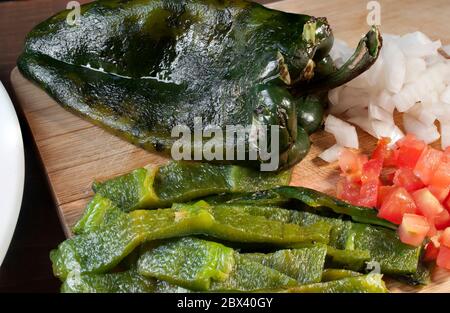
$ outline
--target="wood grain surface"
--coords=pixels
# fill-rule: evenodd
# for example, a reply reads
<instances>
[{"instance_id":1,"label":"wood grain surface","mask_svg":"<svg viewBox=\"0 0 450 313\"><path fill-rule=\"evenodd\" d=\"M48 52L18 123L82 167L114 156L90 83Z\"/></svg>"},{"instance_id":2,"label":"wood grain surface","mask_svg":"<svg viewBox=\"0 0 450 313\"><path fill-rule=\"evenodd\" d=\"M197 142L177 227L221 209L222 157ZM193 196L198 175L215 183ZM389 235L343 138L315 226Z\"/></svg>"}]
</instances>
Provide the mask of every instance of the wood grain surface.
<instances>
[{"instance_id":1,"label":"wood grain surface","mask_svg":"<svg viewBox=\"0 0 450 313\"><path fill-rule=\"evenodd\" d=\"M106 178L122 174L135 168L150 164L160 164L168 160L156 154L147 152L115 137L95 126L67 112L42 91L23 78L16 68L11 74L11 79L16 95L33 134L48 177L59 212L60 218L67 236L71 235L70 229L83 212L85 205L92 195L91 184L94 178ZM406 1L380 1L382 12L382 31L399 34L414 31L419 29L428 34L434 39L440 38L444 42L450 42L450 31L445 28L450 10L450 2L442 0L424 1L404 0ZM365 1L353 0L333 1L288 0L269 4L270 7L292 12L298 12L319 16L327 16L336 36L354 45L368 29L366 19L367 13ZM335 187L338 176L336 164L327 164L316 157L320 152L334 144L333 137L323 131L312 136L313 147L307 158L295 167L292 181L292 185L300 185L332 193ZM434 283L422 289L405 287L395 282L389 284L392 291L402 291L450 292L450 277L446 271L438 270L433 273ZM366 134L360 132L360 141L363 151L369 152L375 145L375 140Z\"/></svg>"}]
</instances>

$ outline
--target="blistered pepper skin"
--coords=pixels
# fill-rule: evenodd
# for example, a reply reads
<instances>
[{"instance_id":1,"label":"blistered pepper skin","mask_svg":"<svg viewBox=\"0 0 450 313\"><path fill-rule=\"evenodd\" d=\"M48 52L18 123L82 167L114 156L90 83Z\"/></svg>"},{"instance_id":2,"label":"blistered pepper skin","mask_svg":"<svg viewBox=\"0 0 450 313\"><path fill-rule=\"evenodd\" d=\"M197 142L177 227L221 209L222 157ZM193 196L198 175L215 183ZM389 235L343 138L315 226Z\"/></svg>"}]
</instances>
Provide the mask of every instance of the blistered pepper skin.
<instances>
[{"instance_id":1,"label":"blistered pepper skin","mask_svg":"<svg viewBox=\"0 0 450 313\"><path fill-rule=\"evenodd\" d=\"M143 243L161 239L201 234L232 242L269 244L271 245L289 247L299 243L328 242L330 229L328 225L319 223L304 227L294 224L284 223L261 216L246 214L237 209L211 207L206 202L202 201L192 205L181 204L170 209L148 210L138 210L127 213L122 212L114 221L94 231L76 236L63 242L57 249L52 251L50 256L53 264L54 275L64 280L70 272L75 271L82 273L104 273L112 269L138 246Z\"/></svg>"},{"instance_id":2,"label":"blistered pepper skin","mask_svg":"<svg viewBox=\"0 0 450 313\"><path fill-rule=\"evenodd\" d=\"M262 190L289 184L291 172L287 171L277 173L265 172L260 172L247 167L232 165L225 165L181 161L177 162L170 162L164 165L137 169L127 174L101 182L94 182L93 189L98 195L111 200L113 204L125 211L140 209L162 208L169 207L174 203L188 202L197 198L215 194L244 192Z\"/></svg>"},{"instance_id":3,"label":"blistered pepper skin","mask_svg":"<svg viewBox=\"0 0 450 313\"><path fill-rule=\"evenodd\" d=\"M100 0L82 6L78 23L74 25L67 23L68 10L63 11L38 25L28 34L24 50L18 61L18 67L26 77L35 82L66 108L132 143L151 151L161 152L169 156L175 139L170 135L175 126L185 126L192 131L197 117L202 119L202 130L208 125L215 125L223 128L227 125L280 125L279 139L280 170L300 162L309 148L309 136L297 136L297 131L304 128L297 122L296 103L293 93L312 94L325 92L336 85L340 85L362 73L375 61L381 46L379 42L363 40L352 64L329 74L329 67L324 71L333 42L333 37L326 19L271 10L253 2L241 0ZM246 158L235 162L253 166L261 164L261 157L251 161L249 155L250 143L245 139ZM369 33L378 38L379 33L372 29ZM191 152L201 152L194 146Z\"/></svg>"}]
</instances>

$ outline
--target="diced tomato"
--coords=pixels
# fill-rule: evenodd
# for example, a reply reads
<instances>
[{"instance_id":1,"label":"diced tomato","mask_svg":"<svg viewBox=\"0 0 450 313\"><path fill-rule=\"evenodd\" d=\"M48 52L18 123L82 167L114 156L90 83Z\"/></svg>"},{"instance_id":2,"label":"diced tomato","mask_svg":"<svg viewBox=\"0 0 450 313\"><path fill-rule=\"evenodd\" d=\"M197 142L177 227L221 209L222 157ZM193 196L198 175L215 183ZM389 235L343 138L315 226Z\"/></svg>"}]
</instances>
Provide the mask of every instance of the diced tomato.
<instances>
[{"instance_id":1,"label":"diced tomato","mask_svg":"<svg viewBox=\"0 0 450 313\"><path fill-rule=\"evenodd\" d=\"M445 246L441 246L439 250L438 257L437 255L436 263L439 267L443 268L448 269L450 270L450 248Z\"/></svg>"},{"instance_id":2,"label":"diced tomato","mask_svg":"<svg viewBox=\"0 0 450 313\"><path fill-rule=\"evenodd\" d=\"M386 198L396 187L394 186L382 186L380 185L378 190L378 194L377 207L381 207L382 203L384 202Z\"/></svg>"},{"instance_id":3,"label":"diced tomato","mask_svg":"<svg viewBox=\"0 0 450 313\"><path fill-rule=\"evenodd\" d=\"M409 134L395 143L398 147L397 166L400 167L405 167L414 168L417 162L426 146L425 142L419 140L414 136Z\"/></svg>"},{"instance_id":4,"label":"diced tomato","mask_svg":"<svg viewBox=\"0 0 450 313\"><path fill-rule=\"evenodd\" d=\"M378 181L382 168L383 165L381 160L376 159L372 159L363 164L362 171L361 179L362 183L375 180Z\"/></svg>"},{"instance_id":5,"label":"diced tomato","mask_svg":"<svg viewBox=\"0 0 450 313\"><path fill-rule=\"evenodd\" d=\"M352 204L357 205L360 197L360 193L361 185L358 183L349 181L345 178L341 178L338 183L337 186L337 197L342 200L346 201Z\"/></svg>"},{"instance_id":6,"label":"diced tomato","mask_svg":"<svg viewBox=\"0 0 450 313\"><path fill-rule=\"evenodd\" d=\"M342 175L350 181L356 182L360 181L362 173L362 168L365 161L360 154L351 150L347 149L342 149L339 158L339 165L342 172Z\"/></svg>"},{"instance_id":7,"label":"diced tomato","mask_svg":"<svg viewBox=\"0 0 450 313\"><path fill-rule=\"evenodd\" d=\"M379 181L380 180L376 179L374 180L367 181L361 184L360 195L359 197L358 204L360 206L368 207L372 208L377 206L378 194L379 185Z\"/></svg>"},{"instance_id":8,"label":"diced tomato","mask_svg":"<svg viewBox=\"0 0 450 313\"><path fill-rule=\"evenodd\" d=\"M396 224L400 224L402 222L402 218L405 213L415 214L417 209L413 199L407 191L402 187L398 187L389 194L382 203L378 213L378 216L392 222Z\"/></svg>"},{"instance_id":9,"label":"diced tomato","mask_svg":"<svg viewBox=\"0 0 450 313\"><path fill-rule=\"evenodd\" d=\"M428 185L430 183L431 179L438 167L443 156L443 152L438 150L431 147L427 147L422 153L414 168L414 174L420 178L424 184Z\"/></svg>"},{"instance_id":10,"label":"diced tomato","mask_svg":"<svg viewBox=\"0 0 450 313\"><path fill-rule=\"evenodd\" d=\"M391 141L390 138L386 138L384 137L378 140L377 146L373 152L370 159L374 159L379 160L384 163L382 164L385 166L395 166L396 164L396 160L394 151L388 147Z\"/></svg>"},{"instance_id":11,"label":"diced tomato","mask_svg":"<svg viewBox=\"0 0 450 313\"><path fill-rule=\"evenodd\" d=\"M421 189L416 191L411 194L414 200L418 210L421 214L430 219L433 219L444 210L443 206L442 206L437 198L426 188Z\"/></svg>"},{"instance_id":12,"label":"diced tomato","mask_svg":"<svg viewBox=\"0 0 450 313\"><path fill-rule=\"evenodd\" d=\"M445 246L449 248L450 248L450 227L449 227L444 230L439 239L441 246Z\"/></svg>"},{"instance_id":13,"label":"diced tomato","mask_svg":"<svg viewBox=\"0 0 450 313\"><path fill-rule=\"evenodd\" d=\"M448 227L450 227L450 213L446 210L444 210L434 218L434 223L437 230L442 230Z\"/></svg>"},{"instance_id":14,"label":"diced tomato","mask_svg":"<svg viewBox=\"0 0 450 313\"><path fill-rule=\"evenodd\" d=\"M425 237L429 231L430 227L428 222L426 218L422 216L414 214L410 214L406 213L403 217L402 221L398 229L398 233L401 241L404 243L414 246L420 246L425 238Z\"/></svg>"},{"instance_id":15,"label":"diced tomato","mask_svg":"<svg viewBox=\"0 0 450 313\"><path fill-rule=\"evenodd\" d=\"M450 210L450 194L444 202L444 207L448 210Z\"/></svg>"},{"instance_id":16,"label":"diced tomato","mask_svg":"<svg viewBox=\"0 0 450 313\"><path fill-rule=\"evenodd\" d=\"M443 158L435 170L430 180L429 188L432 193L442 202L449 196L450 190L450 160L447 160Z\"/></svg>"},{"instance_id":17,"label":"diced tomato","mask_svg":"<svg viewBox=\"0 0 450 313\"><path fill-rule=\"evenodd\" d=\"M432 241L431 241L426 245L425 250L425 252L423 258L424 261L427 262L431 262L436 260L439 252L439 247L436 247Z\"/></svg>"},{"instance_id":18,"label":"diced tomato","mask_svg":"<svg viewBox=\"0 0 450 313\"><path fill-rule=\"evenodd\" d=\"M409 192L411 192L422 188L425 186L421 180L416 176L411 168L409 168L403 167L405 168L401 168L396 171L394 176L393 183L397 186L403 187Z\"/></svg>"},{"instance_id":19,"label":"diced tomato","mask_svg":"<svg viewBox=\"0 0 450 313\"><path fill-rule=\"evenodd\" d=\"M427 219L430 227L428 233L427 232L426 237L431 238L437 235L438 231L434 223L434 220L432 219Z\"/></svg>"},{"instance_id":20,"label":"diced tomato","mask_svg":"<svg viewBox=\"0 0 450 313\"><path fill-rule=\"evenodd\" d=\"M382 160L378 159L372 159L363 164L361 179L362 184L361 187L359 200L357 205L368 207L376 207L377 203L379 182L379 177L381 173L382 167Z\"/></svg>"},{"instance_id":21,"label":"diced tomato","mask_svg":"<svg viewBox=\"0 0 450 313\"><path fill-rule=\"evenodd\" d=\"M388 167L390 168L383 168L381 173L380 178L381 182L385 185L392 185L394 177L395 177L396 169L394 168Z\"/></svg>"}]
</instances>

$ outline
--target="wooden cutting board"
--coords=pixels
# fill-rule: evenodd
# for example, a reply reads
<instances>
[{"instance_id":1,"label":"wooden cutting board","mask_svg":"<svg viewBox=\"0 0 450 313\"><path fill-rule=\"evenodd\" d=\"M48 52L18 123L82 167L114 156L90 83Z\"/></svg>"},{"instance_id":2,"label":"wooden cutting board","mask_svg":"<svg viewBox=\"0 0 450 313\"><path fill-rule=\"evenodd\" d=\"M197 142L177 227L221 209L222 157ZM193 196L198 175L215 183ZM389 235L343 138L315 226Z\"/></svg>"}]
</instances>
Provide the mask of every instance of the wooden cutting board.
<instances>
[{"instance_id":1,"label":"wooden cutting board","mask_svg":"<svg viewBox=\"0 0 450 313\"><path fill-rule=\"evenodd\" d=\"M107 178L125 173L148 164L160 164L166 162L166 158L140 149L112 135L64 110L44 92L25 79L16 68L11 72L11 80L20 106L28 122L44 165L57 207L60 219L67 236L71 235L71 228L83 212L86 204L92 196L91 185L94 178ZM405 0L401 1L380 1L382 15L381 22L383 32L399 34L415 31L419 29L435 39L439 38L445 43L450 43L450 32L446 27L450 10L450 2L446 0L422 1ZM316 16L326 16L333 28L335 36L355 45L368 28L366 21L367 11L365 1L356 0L323 1L307 0L288 0L271 3L269 7L291 12L304 13ZM333 194L338 176L336 164L327 164L316 157L320 152L334 144L334 137L324 132L320 132L312 136L313 144L311 152L305 160L295 167L291 185L305 186ZM434 283L420 290L428 292L450 292L450 274L443 270L436 270L433 275ZM359 132L362 151L369 152L374 148L376 141L365 133ZM403 286L393 281L390 285L392 291L419 291L418 289Z\"/></svg>"}]
</instances>

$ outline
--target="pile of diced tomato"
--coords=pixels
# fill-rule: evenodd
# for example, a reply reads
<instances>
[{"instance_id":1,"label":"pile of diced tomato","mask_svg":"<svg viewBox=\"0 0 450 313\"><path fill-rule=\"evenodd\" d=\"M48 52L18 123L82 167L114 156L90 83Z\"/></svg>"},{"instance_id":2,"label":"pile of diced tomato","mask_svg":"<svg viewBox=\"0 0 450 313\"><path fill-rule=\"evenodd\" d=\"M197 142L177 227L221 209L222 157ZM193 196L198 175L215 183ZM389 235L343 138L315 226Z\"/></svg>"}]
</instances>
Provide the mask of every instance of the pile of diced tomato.
<instances>
[{"instance_id":1,"label":"pile of diced tomato","mask_svg":"<svg viewBox=\"0 0 450 313\"><path fill-rule=\"evenodd\" d=\"M428 261L435 260L439 266L450 269L450 147L443 151L434 148L419 140L412 135L408 135L390 147L390 141L386 138L381 139L370 157L349 149L343 149L340 155L339 164L342 173L337 188L337 196L341 199L356 205L377 208L379 217L399 225L398 232L401 241L412 246L420 246L426 238L430 239L426 246L425 257Z\"/></svg>"}]
</instances>

